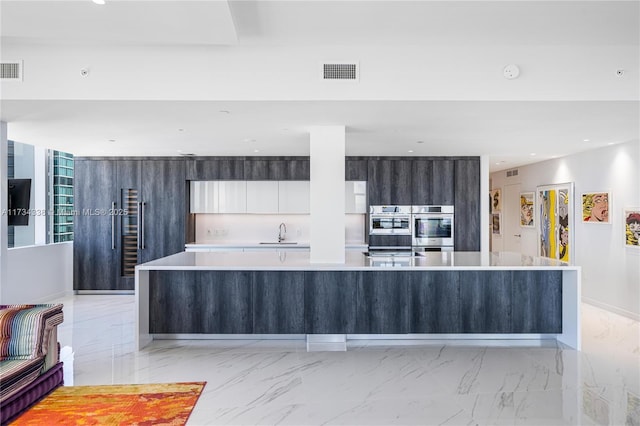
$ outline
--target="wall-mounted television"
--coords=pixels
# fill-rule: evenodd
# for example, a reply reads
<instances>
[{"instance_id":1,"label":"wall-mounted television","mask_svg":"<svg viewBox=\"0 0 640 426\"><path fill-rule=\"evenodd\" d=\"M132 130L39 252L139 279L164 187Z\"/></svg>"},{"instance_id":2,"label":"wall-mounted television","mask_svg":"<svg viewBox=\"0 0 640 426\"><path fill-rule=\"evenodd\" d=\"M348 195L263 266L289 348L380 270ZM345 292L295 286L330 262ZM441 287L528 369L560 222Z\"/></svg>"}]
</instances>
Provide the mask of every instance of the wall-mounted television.
<instances>
[{"instance_id":1,"label":"wall-mounted television","mask_svg":"<svg viewBox=\"0 0 640 426\"><path fill-rule=\"evenodd\" d=\"M8 179L8 226L28 226L29 218L30 201L31 183L31 179Z\"/></svg>"}]
</instances>

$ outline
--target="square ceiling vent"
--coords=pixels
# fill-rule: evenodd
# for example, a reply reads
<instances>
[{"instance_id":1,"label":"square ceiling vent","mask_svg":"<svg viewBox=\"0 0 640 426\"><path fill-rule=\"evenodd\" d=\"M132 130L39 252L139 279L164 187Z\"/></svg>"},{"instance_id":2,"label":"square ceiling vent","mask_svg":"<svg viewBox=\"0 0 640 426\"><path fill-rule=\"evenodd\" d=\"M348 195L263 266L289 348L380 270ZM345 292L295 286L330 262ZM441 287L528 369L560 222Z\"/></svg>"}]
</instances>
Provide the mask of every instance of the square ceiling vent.
<instances>
[{"instance_id":1,"label":"square ceiling vent","mask_svg":"<svg viewBox=\"0 0 640 426\"><path fill-rule=\"evenodd\" d=\"M0 81L23 81L23 72L22 74L23 66L23 61L9 61L0 63Z\"/></svg>"},{"instance_id":2,"label":"square ceiling vent","mask_svg":"<svg viewBox=\"0 0 640 426\"><path fill-rule=\"evenodd\" d=\"M340 62L326 62L321 64L321 78L325 81L359 81L359 66L357 62L348 63Z\"/></svg>"}]
</instances>

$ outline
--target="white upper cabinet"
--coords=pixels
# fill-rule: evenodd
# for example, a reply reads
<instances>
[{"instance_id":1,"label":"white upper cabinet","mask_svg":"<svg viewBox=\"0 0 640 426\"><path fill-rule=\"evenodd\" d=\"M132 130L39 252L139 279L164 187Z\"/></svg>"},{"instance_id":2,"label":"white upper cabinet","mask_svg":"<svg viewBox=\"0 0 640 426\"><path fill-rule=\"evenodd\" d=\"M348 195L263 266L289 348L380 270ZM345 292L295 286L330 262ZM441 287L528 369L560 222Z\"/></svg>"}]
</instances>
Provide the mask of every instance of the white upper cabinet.
<instances>
[{"instance_id":1,"label":"white upper cabinet","mask_svg":"<svg viewBox=\"0 0 640 426\"><path fill-rule=\"evenodd\" d=\"M247 213L247 181L218 181L218 213Z\"/></svg>"},{"instance_id":2,"label":"white upper cabinet","mask_svg":"<svg viewBox=\"0 0 640 426\"><path fill-rule=\"evenodd\" d=\"M190 181L190 213L218 213L218 181Z\"/></svg>"},{"instance_id":3,"label":"white upper cabinet","mask_svg":"<svg viewBox=\"0 0 640 426\"><path fill-rule=\"evenodd\" d=\"M221 213L304 214L310 214L310 181L191 181L190 213ZM345 181L345 213L366 214L367 208L366 181Z\"/></svg>"},{"instance_id":4,"label":"white upper cabinet","mask_svg":"<svg viewBox=\"0 0 640 426\"><path fill-rule=\"evenodd\" d=\"M278 204L279 200L278 189L278 181L247 181L246 192L247 213L278 213Z\"/></svg>"},{"instance_id":5,"label":"white upper cabinet","mask_svg":"<svg viewBox=\"0 0 640 426\"><path fill-rule=\"evenodd\" d=\"M278 213L293 214L306 214L310 213L310 181L278 181L279 194L278 209Z\"/></svg>"},{"instance_id":6,"label":"white upper cabinet","mask_svg":"<svg viewBox=\"0 0 640 426\"><path fill-rule=\"evenodd\" d=\"M365 214L367 211L367 195L366 193L367 181L345 181L345 213L356 213Z\"/></svg>"}]
</instances>

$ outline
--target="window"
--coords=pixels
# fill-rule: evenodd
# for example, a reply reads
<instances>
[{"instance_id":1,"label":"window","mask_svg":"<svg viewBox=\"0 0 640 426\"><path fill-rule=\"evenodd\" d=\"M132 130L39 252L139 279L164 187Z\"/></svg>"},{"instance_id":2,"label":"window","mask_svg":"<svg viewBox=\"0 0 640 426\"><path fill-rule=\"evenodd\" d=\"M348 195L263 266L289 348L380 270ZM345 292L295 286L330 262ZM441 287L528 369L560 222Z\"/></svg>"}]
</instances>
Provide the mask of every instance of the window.
<instances>
[{"instance_id":1,"label":"window","mask_svg":"<svg viewBox=\"0 0 640 426\"><path fill-rule=\"evenodd\" d=\"M50 179L47 211L50 212L48 224L48 242L56 242L73 241L73 212L74 208L73 185L74 168L73 155L68 153L52 150L48 150L49 162L49 174Z\"/></svg>"}]
</instances>

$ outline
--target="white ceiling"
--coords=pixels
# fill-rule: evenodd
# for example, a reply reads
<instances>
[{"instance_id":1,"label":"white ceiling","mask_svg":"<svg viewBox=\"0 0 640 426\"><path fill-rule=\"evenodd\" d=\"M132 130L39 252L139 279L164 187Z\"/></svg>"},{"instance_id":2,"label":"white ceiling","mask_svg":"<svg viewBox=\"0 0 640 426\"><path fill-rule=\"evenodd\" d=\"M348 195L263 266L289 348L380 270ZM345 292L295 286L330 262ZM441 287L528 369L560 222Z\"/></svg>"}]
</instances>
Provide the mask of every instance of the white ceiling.
<instances>
[{"instance_id":1,"label":"white ceiling","mask_svg":"<svg viewBox=\"0 0 640 426\"><path fill-rule=\"evenodd\" d=\"M500 170L615 143L637 141L640 133L640 95L633 93L631 97L570 101L545 100L544 95L534 100L477 101L421 100L277 100L233 101L217 99L205 100L137 100L2 98L1 119L8 122L10 139L67 151L80 155L176 155L179 151L201 155L309 155L308 128L314 125L343 124L347 126L347 155L490 155L492 171ZM331 1L142 1L108 0L105 6L94 5L90 0L50 1L0 1L3 47L43 45L51 49L73 45L89 48L93 46L149 45L154 48L202 45L233 49L243 46L334 46L337 52L346 46L408 45L441 46L503 46L510 49L529 46L640 46L640 1L625 1ZM626 71L638 76L638 57L630 58L634 68Z\"/></svg>"}]
</instances>

